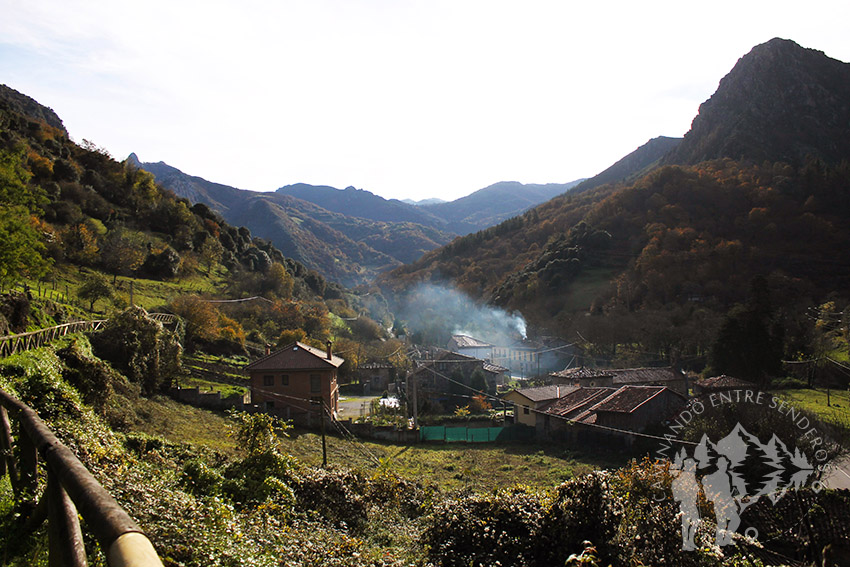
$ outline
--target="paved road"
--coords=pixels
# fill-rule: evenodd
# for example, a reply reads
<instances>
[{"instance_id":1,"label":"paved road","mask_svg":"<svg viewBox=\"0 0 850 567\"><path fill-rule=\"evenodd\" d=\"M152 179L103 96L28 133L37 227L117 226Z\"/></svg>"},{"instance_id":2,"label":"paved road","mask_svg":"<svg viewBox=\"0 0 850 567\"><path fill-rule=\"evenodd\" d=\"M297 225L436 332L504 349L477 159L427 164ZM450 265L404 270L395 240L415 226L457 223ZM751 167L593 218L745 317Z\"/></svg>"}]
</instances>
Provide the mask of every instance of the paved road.
<instances>
[{"instance_id":1,"label":"paved road","mask_svg":"<svg viewBox=\"0 0 850 567\"><path fill-rule=\"evenodd\" d=\"M352 419L356 419L364 415L369 415L370 409L371 401L378 398L380 396L345 396L340 398L338 406L338 416L340 420Z\"/></svg>"},{"instance_id":2,"label":"paved road","mask_svg":"<svg viewBox=\"0 0 850 567\"><path fill-rule=\"evenodd\" d=\"M825 474L823 482L828 488L835 489L850 489L850 456L848 456L835 463Z\"/></svg>"}]
</instances>

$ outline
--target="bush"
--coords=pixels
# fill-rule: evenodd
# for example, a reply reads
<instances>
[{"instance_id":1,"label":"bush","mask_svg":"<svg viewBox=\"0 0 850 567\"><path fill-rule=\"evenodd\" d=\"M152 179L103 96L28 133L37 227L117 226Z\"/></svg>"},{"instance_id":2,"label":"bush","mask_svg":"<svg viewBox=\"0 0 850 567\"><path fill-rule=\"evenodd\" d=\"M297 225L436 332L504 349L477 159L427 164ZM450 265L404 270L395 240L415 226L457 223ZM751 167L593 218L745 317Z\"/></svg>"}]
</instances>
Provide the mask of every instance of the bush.
<instances>
[{"instance_id":1,"label":"bush","mask_svg":"<svg viewBox=\"0 0 850 567\"><path fill-rule=\"evenodd\" d=\"M367 505L359 491L363 486L363 479L351 471L331 471L323 469L311 469L304 471L295 488L295 494L299 507L315 511L333 524L339 526L361 527L366 519Z\"/></svg>"},{"instance_id":2,"label":"bush","mask_svg":"<svg viewBox=\"0 0 850 567\"><path fill-rule=\"evenodd\" d=\"M97 356L106 360L133 382L140 384L143 394L148 395L169 389L174 378L180 373L182 348L177 336L149 317L144 309L134 306L122 312L108 321L100 331L92 336L91 342Z\"/></svg>"},{"instance_id":3,"label":"bush","mask_svg":"<svg viewBox=\"0 0 850 567\"><path fill-rule=\"evenodd\" d=\"M188 461L184 464L180 478L180 484L193 494L200 496L211 496L219 494L224 480L223 476L219 472L212 468L202 459L197 458Z\"/></svg>"},{"instance_id":4,"label":"bush","mask_svg":"<svg viewBox=\"0 0 850 567\"><path fill-rule=\"evenodd\" d=\"M522 488L517 488L490 495L472 495L441 502L429 518L422 539L428 551L429 558L434 564L446 567L496 564L520 566L533 565L536 543L535 536L539 530L544 503L541 497Z\"/></svg>"},{"instance_id":5,"label":"bush","mask_svg":"<svg viewBox=\"0 0 850 567\"><path fill-rule=\"evenodd\" d=\"M595 472L569 481L559 486L556 498L542 518L537 545L538 555L537 565L563 565L570 555L581 548L585 541L600 542L596 549L600 558L608 562L616 551L608 544L616 535L621 513L620 507L612 495L610 474L603 472Z\"/></svg>"}]
</instances>

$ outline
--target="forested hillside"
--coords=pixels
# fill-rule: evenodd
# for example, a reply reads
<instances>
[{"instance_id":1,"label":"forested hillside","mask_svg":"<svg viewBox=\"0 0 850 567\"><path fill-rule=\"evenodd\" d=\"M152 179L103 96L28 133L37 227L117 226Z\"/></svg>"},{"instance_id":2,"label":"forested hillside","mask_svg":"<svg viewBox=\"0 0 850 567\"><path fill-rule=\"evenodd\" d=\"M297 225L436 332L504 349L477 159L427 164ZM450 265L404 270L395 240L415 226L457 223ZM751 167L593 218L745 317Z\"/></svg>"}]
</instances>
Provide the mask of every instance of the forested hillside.
<instances>
[{"instance_id":1,"label":"forested hillside","mask_svg":"<svg viewBox=\"0 0 850 567\"><path fill-rule=\"evenodd\" d=\"M164 163L143 163L133 154L127 159L154 175L157 181L183 198L207 205L231 223L247 227L255 234L271 242L287 256L315 270L331 281L353 286L370 282L376 274L416 259L426 252L449 242L454 236L442 230L444 222L416 208L397 201L392 202L363 191L353 190L340 191L329 187L295 186L274 192L258 192L233 188L188 175Z\"/></svg>"},{"instance_id":2,"label":"forested hillside","mask_svg":"<svg viewBox=\"0 0 850 567\"><path fill-rule=\"evenodd\" d=\"M582 336L598 355L609 361L665 361L684 356L697 370L703 367L732 306L752 300L751 283L757 276L765 279L773 305L770 321L783 327L784 355L811 351L807 310L835 298L839 312L848 299L850 272L845 248L850 236L850 153L843 151L846 103L850 98L850 66L777 39L757 48L741 60L713 98L704 105L692 131L686 137L689 147L701 146L700 123L737 126L735 137L755 143L765 137L763 160L738 160L719 149L721 159L658 168L635 182L608 184L584 191L567 193L497 226L457 240L411 265L396 269L380 281L397 294L423 281L454 285L479 299L522 312L535 327L567 336ZM775 65L785 63L787 77L813 76L796 66L829 67L829 80L805 87L785 84L787 93L799 93L812 108L805 116L777 108L770 87L736 106L727 104L720 118L711 109L721 106L714 98L744 100L731 91L774 83L767 75ZM804 140L810 151L805 159L776 150L776 159L770 160L775 139ZM812 118L817 117L819 139L806 138L800 130L812 131ZM768 121L781 114L786 122L753 125L756 116ZM781 101L787 105L797 100L790 94ZM820 95L806 98L813 88Z\"/></svg>"},{"instance_id":3,"label":"forested hillside","mask_svg":"<svg viewBox=\"0 0 850 567\"><path fill-rule=\"evenodd\" d=\"M114 160L107 151L88 142L73 143L64 128L52 126L41 120L53 112L10 88L0 100L0 286L25 285L55 289L65 303L103 315L126 307L129 301L182 315L186 322L185 346L223 353L242 353L248 343L259 345L297 338L321 344L330 337L343 346L356 335L365 344L358 350L364 361L375 352L398 350L394 341L385 342L383 326L392 322L383 300L377 293L362 299L284 254L268 241L253 236L248 228L233 226L203 203L192 204L157 185L152 175L132 165ZM25 313L13 316L6 305L0 318L4 331L23 332L34 324ZM218 305L206 300L235 300L262 296L262 301ZM71 314L58 305L53 323L61 323Z\"/></svg>"}]
</instances>

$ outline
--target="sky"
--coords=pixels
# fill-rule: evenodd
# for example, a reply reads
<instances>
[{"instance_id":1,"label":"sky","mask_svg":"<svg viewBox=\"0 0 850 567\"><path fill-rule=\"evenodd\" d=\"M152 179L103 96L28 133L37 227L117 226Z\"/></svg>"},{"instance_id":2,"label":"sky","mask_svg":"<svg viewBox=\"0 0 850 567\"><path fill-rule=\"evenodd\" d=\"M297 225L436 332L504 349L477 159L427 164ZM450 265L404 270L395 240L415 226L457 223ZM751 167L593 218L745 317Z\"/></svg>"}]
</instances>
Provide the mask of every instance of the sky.
<instances>
[{"instance_id":1,"label":"sky","mask_svg":"<svg viewBox=\"0 0 850 567\"><path fill-rule=\"evenodd\" d=\"M90 140L121 161L134 151L142 161L165 162L189 174L243 189L266 191L299 182L365 189L386 198L454 200L496 182L563 183L597 174L655 136L684 136L699 108L743 54L776 36L850 63L850 1L636 1L364 0L151 0L133 3L122 0L0 0L0 81L57 111L75 141Z\"/></svg>"}]
</instances>

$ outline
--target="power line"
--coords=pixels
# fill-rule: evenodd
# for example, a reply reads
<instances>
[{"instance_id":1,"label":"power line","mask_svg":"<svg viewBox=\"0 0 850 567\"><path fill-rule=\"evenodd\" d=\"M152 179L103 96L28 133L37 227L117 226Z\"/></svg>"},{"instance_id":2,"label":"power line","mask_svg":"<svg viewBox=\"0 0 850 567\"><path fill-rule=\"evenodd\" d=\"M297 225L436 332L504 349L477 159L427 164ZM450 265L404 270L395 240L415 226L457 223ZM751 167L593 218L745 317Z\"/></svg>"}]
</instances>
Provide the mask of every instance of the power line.
<instances>
[{"instance_id":1,"label":"power line","mask_svg":"<svg viewBox=\"0 0 850 567\"><path fill-rule=\"evenodd\" d=\"M555 414L551 414L535 408L527 408L532 412L564 421L572 425L576 424L598 429L609 432L662 441L670 443L671 441L682 444L697 446L699 443L681 440L674 440L664 437L658 436L596 424L578 421L562 416ZM435 370L429 366L423 368L426 368L436 375L450 382L473 391L489 399L497 401L501 403L505 403L504 399L495 397L485 392L483 392L461 382L452 379Z\"/></svg>"}]
</instances>

